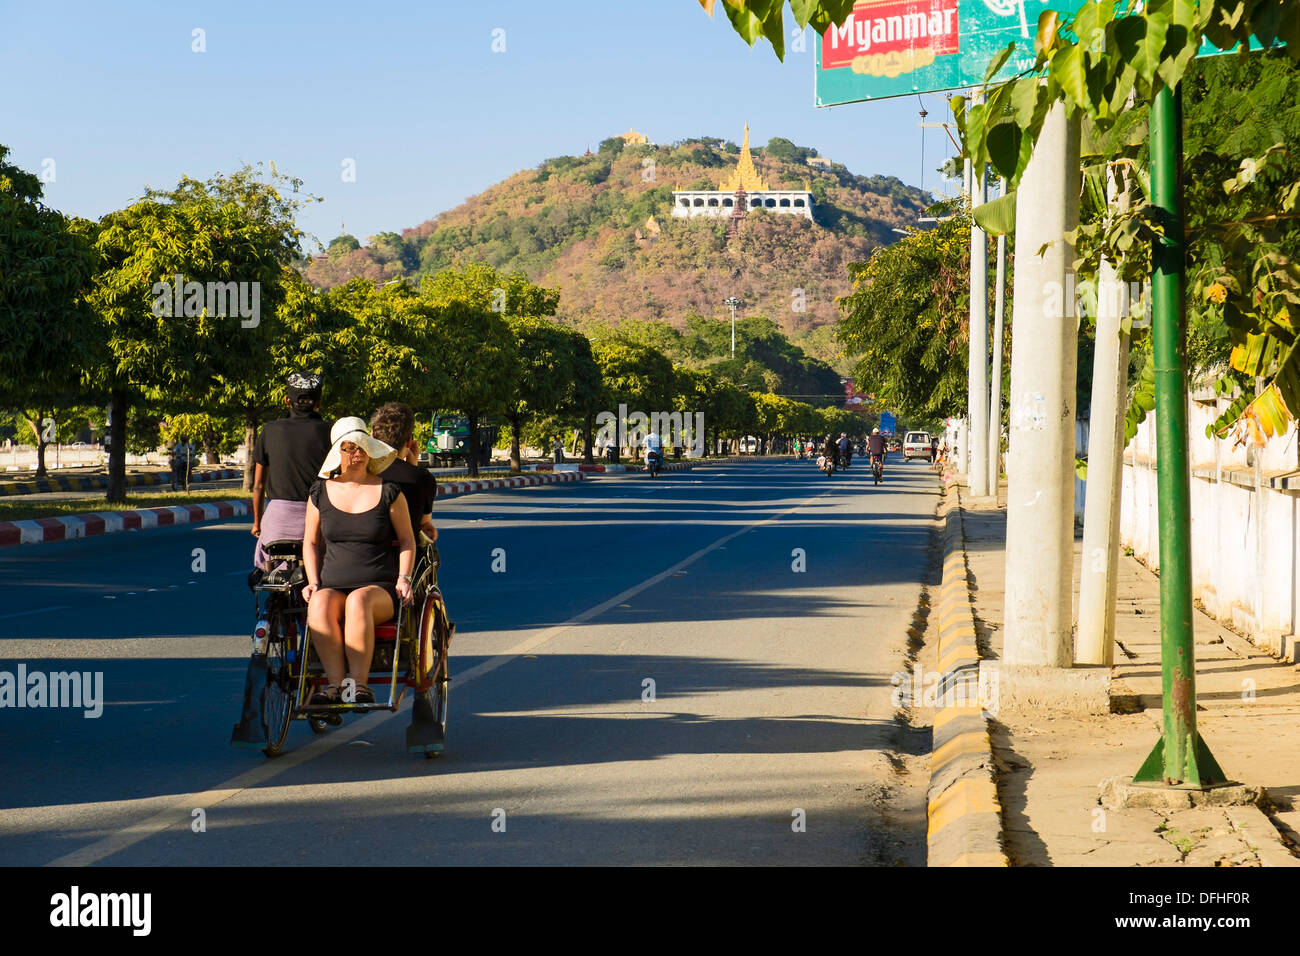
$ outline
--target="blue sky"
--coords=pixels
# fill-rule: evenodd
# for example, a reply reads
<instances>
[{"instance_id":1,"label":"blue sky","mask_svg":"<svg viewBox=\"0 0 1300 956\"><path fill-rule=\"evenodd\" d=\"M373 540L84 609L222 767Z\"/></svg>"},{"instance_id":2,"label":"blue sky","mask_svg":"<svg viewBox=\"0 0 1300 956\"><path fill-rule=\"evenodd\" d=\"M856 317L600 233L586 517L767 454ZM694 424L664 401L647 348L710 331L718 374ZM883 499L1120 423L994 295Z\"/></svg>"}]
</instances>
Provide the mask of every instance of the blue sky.
<instances>
[{"instance_id":1,"label":"blue sky","mask_svg":"<svg viewBox=\"0 0 1300 956\"><path fill-rule=\"evenodd\" d=\"M372 3L282 0L199 2L0 2L0 138L20 167L39 173L53 159L54 180L46 185L46 202L68 213L94 218L132 201L146 185L169 187L183 174L201 178L251 162L272 160L325 202L306 208L299 224L328 243L343 222L357 238L416 225L513 173L555 155L578 153L632 126L660 143L703 134L739 140L748 121L755 146L781 135L846 164L854 173L894 175L912 185L921 185L921 137L916 96L819 110L812 105L812 41L780 63L763 41L751 52L719 11L711 21L695 0L564 0L548 3L495 0ZM925 130L925 188L942 187L935 169L953 151L942 130ZM928 95L929 121L947 118L943 99ZM356 182L341 181L344 159L356 160ZM203 29L207 52L192 52L194 29ZM504 30L505 52L493 52L493 30Z\"/></svg>"}]
</instances>

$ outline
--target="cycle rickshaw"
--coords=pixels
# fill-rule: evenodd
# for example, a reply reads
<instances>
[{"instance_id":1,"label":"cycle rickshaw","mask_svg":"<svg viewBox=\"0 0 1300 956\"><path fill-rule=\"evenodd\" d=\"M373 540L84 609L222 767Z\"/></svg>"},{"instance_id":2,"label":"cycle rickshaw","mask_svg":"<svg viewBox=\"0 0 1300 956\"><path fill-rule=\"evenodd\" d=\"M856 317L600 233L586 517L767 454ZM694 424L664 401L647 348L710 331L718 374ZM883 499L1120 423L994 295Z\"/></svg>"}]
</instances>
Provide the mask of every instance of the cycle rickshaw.
<instances>
[{"instance_id":1,"label":"cycle rickshaw","mask_svg":"<svg viewBox=\"0 0 1300 956\"><path fill-rule=\"evenodd\" d=\"M248 666L241 719L232 732L231 747L262 750L269 758L281 755L292 720L306 720L316 734L341 724L344 714L398 709L408 689L413 695L412 720L406 731L406 750L433 758L443 751L447 718L449 680L447 652L454 630L436 581L440 558L434 544L421 534L412 580L412 605L399 604L394 620L375 627L375 646L367 684L377 689L387 684L389 691L386 703L378 692L374 703L309 704L313 693L325 685L325 674L313 647L302 590L306 583L301 540L278 541L265 545L270 570L249 575L257 612L252 654Z\"/></svg>"}]
</instances>

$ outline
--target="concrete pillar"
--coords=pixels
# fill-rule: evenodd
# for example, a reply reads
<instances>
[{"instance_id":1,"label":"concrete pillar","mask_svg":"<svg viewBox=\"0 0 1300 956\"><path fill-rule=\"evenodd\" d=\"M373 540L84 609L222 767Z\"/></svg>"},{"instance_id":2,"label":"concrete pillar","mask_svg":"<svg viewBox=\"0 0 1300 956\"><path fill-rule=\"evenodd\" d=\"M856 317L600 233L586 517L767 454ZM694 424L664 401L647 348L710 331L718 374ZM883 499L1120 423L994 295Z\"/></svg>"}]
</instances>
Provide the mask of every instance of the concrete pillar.
<instances>
[{"instance_id":1,"label":"concrete pillar","mask_svg":"<svg viewBox=\"0 0 1300 956\"><path fill-rule=\"evenodd\" d=\"M1066 303L1066 275L1074 253L1063 234L1077 225L1079 181L1079 125L1067 121L1059 102L1049 113L1034 152L1018 188L1013 304L1009 440L1014 462L1008 481L1004 659L1006 666L1072 666L1072 569L1077 339L1072 303Z\"/></svg>"},{"instance_id":2,"label":"concrete pillar","mask_svg":"<svg viewBox=\"0 0 1300 956\"><path fill-rule=\"evenodd\" d=\"M1129 357L1129 337L1122 325L1130 307L1128 289L1109 260L1101 259L1098 279L1096 327L1079 605L1075 660L1078 664L1113 665L1125 414ZM1122 212L1127 205L1127 190L1122 197L1113 167L1107 171L1107 196L1112 208Z\"/></svg>"},{"instance_id":3,"label":"concrete pillar","mask_svg":"<svg viewBox=\"0 0 1300 956\"><path fill-rule=\"evenodd\" d=\"M997 239L994 323L994 331L992 347L992 359L988 457L989 495L996 495L1000 474L1001 421L1002 405L1002 361L1003 357L1006 239L1005 234L1000 234ZM1007 183L1003 177L1000 187L1000 196L1007 195Z\"/></svg>"},{"instance_id":4,"label":"concrete pillar","mask_svg":"<svg viewBox=\"0 0 1300 956\"><path fill-rule=\"evenodd\" d=\"M986 233L972 220L971 230L968 381L968 411L970 446L969 489L973 497L984 497L990 494L988 478L989 447L988 368L987 251ZM979 169L971 171L970 177L972 210L986 201L986 176L982 163Z\"/></svg>"}]
</instances>

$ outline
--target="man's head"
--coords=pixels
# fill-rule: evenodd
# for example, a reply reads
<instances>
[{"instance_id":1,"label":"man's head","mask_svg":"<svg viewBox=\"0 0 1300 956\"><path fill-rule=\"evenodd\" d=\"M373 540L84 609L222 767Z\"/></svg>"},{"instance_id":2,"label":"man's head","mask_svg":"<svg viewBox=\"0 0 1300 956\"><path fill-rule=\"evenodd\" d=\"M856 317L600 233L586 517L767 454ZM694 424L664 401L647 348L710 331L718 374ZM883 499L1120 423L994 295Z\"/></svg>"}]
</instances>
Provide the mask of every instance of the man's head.
<instances>
[{"instance_id":1,"label":"man's head","mask_svg":"<svg viewBox=\"0 0 1300 956\"><path fill-rule=\"evenodd\" d=\"M847 437L845 432L842 432L840 436L842 439Z\"/></svg>"},{"instance_id":2,"label":"man's head","mask_svg":"<svg viewBox=\"0 0 1300 956\"><path fill-rule=\"evenodd\" d=\"M370 421L370 430L373 437L399 450L403 449L412 441L414 424L414 414L410 407L402 403L388 402L375 411Z\"/></svg>"},{"instance_id":3,"label":"man's head","mask_svg":"<svg viewBox=\"0 0 1300 956\"><path fill-rule=\"evenodd\" d=\"M286 393L286 400L292 409L302 412L318 410L322 399L322 380L320 376L314 373L294 373L288 378Z\"/></svg>"},{"instance_id":4,"label":"man's head","mask_svg":"<svg viewBox=\"0 0 1300 956\"><path fill-rule=\"evenodd\" d=\"M880 434L879 429L878 427L874 427L872 433L874 435L878 435Z\"/></svg>"}]
</instances>

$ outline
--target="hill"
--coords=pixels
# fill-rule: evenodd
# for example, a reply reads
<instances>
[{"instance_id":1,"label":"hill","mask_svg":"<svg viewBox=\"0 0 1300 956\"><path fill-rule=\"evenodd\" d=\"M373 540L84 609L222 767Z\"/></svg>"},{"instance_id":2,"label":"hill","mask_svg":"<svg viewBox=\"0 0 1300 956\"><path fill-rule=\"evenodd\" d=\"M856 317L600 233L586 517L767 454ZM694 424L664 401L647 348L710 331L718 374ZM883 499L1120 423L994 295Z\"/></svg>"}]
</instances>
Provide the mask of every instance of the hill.
<instances>
[{"instance_id":1,"label":"hill","mask_svg":"<svg viewBox=\"0 0 1300 956\"><path fill-rule=\"evenodd\" d=\"M664 320L680 327L688 314L722 315L722 300L735 294L744 302L744 313L770 315L789 333L833 322L837 314L834 298L849 292L848 263L866 259L873 249L894 239L893 228L914 224L929 197L891 177L862 177L782 138L772 139L766 148L751 150L755 167L774 189L810 189L814 204L814 219L756 211L748 214L728 241L726 220L672 218L672 189L714 189L735 168L740 151L736 144L713 138L690 139L670 145L630 144L615 136L590 155L556 157L516 174L417 227L373 236L365 247L348 235L333 240L328 254L309 263L307 276L316 286L329 287L358 276L377 280L432 273L449 266L480 260L504 271L524 271L533 282L561 289L560 317L572 322L615 322L625 317Z\"/></svg>"}]
</instances>

